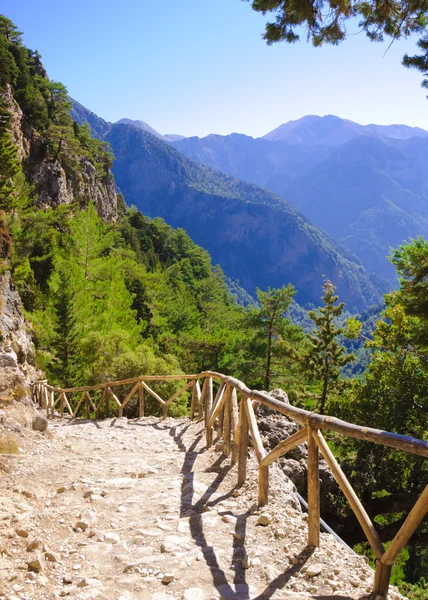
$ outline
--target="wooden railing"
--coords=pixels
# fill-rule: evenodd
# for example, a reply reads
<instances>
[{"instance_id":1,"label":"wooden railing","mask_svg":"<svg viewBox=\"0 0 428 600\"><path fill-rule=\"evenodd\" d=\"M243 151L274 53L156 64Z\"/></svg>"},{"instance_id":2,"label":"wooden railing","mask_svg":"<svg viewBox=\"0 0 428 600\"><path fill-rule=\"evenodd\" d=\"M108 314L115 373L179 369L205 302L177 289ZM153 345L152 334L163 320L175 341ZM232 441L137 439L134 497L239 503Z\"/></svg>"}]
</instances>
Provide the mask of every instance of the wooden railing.
<instances>
[{"instance_id":1,"label":"wooden railing","mask_svg":"<svg viewBox=\"0 0 428 600\"><path fill-rule=\"evenodd\" d=\"M53 416L57 404L62 418L66 408L72 418L76 417L81 406L85 403L87 416L91 415L90 406L96 418L103 404L109 403L113 398L119 417L134 394L138 394L138 415L144 417L144 392L148 393L162 405L163 418L167 416L169 406L182 394L192 388L190 415L193 420L197 411L199 418L205 421L206 444L209 449L213 442L213 431L217 431L217 439L222 439L222 449L224 454L231 457L231 465L237 464L237 486L242 486L247 476L247 459L250 436L259 465L258 478L258 505L262 506L268 504L269 484L269 466L277 459L305 441L308 445L308 547L318 547L320 543L320 499L319 454L323 456L361 526L376 558L376 567L373 594L387 597L392 567L399 555L428 512L428 489L427 485L389 546L385 549L374 526L324 438L322 430L332 431L352 438L384 445L428 458L428 442L411 437L352 424L333 417L320 415L277 400L266 393L249 389L240 380L207 370L197 375L149 376L86 387L65 389L49 386L46 381L39 381L33 386L34 399L45 408L49 416ZM254 409L258 402L290 418L302 426L300 430L281 442L268 453L263 446ZM166 401L150 388L146 381L186 380L185 384ZM112 387L134 384L123 400L119 400ZM66 393L82 392L76 408L72 410ZM103 390L97 405L91 398L90 392ZM214 382L219 384L214 397ZM205 380L201 390L200 380Z\"/></svg>"}]
</instances>

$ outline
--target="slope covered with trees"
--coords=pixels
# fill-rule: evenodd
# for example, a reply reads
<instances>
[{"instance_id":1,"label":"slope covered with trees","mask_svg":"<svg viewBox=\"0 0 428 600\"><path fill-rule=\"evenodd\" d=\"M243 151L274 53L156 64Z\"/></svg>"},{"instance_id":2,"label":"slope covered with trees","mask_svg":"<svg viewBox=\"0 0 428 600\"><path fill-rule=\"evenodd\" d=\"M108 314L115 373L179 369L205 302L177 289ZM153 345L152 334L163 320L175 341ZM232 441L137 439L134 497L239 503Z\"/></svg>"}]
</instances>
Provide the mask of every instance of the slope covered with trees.
<instances>
[{"instance_id":1,"label":"slope covered with trees","mask_svg":"<svg viewBox=\"0 0 428 600\"><path fill-rule=\"evenodd\" d=\"M256 287L280 287L290 281L298 291L297 301L319 303L319 289L325 275L337 285L340 294L350 306L364 308L380 302L379 292L353 254L334 242L332 238L313 225L287 201L263 189L204 167L189 160L169 145L140 129L126 124L117 124L112 126L104 137L111 145L116 158L113 168L117 183L129 203L133 203L148 216L163 216L172 226L183 227L196 242L208 250L216 263L220 264L228 277L238 280L243 288L253 295ZM73 113L81 123L92 122L95 115L74 104ZM106 123L102 119L94 125L96 131L101 131Z\"/></svg>"},{"instance_id":2,"label":"slope covered with trees","mask_svg":"<svg viewBox=\"0 0 428 600\"><path fill-rule=\"evenodd\" d=\"M51 88L38 56L24 47L14 25L0 16L1 59L7 76L1 87L0 138L0 282L6 295L5 274L11 272L33 330L37 351L36 361L53 384L82 385L145 374L196 372L210 368L242 378L250 387L283 387L295 403L317 411L322 409L348 420L427 439L428 381L426 282L428 258L428 245L422 238L398 249L391 257L401 279L399 290L386 297L386 308L372 335L354 319L338 323L344 314L333 284L326 281L321 308L302 316L291 302L296 289L290 284L257 292L258 304L242 308L228 290L222 270L212 264L209 254L194 243L182 229L174 229L161 219L145 216L135 207L127 208L122 197L111 196L110 147L91 137L87 126L70 122L65 88L56 83ZM343 465L385 541L390 541L427 481L427 462L386 448L331 438ZM293 218L294 227L310 227L304 219L296 224L296 213L274 196L264 196L260 190L195 165L151 136L132 127L123 134L119 128L117 148L128 151L134 140L136 153L166 176L158 182L148 176L147 185L165 193L172 213L175 181L168 176L168 164L179 170L181 181L195 202L186 206L195 210L199 204L206 216L205 239L216 232L208 207L220 203L242 204L245 191L257 227L267 205L279 219ZM426 598L427 522L423 523L395 571L396 582L408 579L404 589L416 598ZM344 537L369 555L353 518L338 494L333 494L330 513ZM345 376L353 362L344 347L343 334L359 339L372 354L366 373L353 381ZM313 323L310 337L292 322L289 315ZM64 187L62 195L51 190L53 171L56 182ZM175 406L176 414L187 414L187 400ZM176 384L170 383L160 393L173 393ZM1 331L1 344L9 341ZM213 204L204 203L209 196Z\"/></svg>"},{"instance_id":3,"label":"slope covered with trees","mask_svg":"<svg viewBox=\"0 0 428 600\"><path fill-rule=\"evenodd\" d=\"M172 144L184 154L200 163L264 187L285 198L310 218L313 223L330 234L333 238L356 255L369 273L375 273L387 281L390 289L397 286L394 269L387 258L391 248L419 235L428 236L427 174L425 166L428 159L427 131L403 126L362 126L351 121L329 115L324 117L309 116L285 124L260 139L234 134L227 136L210 135L205 138L188 138Z\"/></svg>"}]
</instances>

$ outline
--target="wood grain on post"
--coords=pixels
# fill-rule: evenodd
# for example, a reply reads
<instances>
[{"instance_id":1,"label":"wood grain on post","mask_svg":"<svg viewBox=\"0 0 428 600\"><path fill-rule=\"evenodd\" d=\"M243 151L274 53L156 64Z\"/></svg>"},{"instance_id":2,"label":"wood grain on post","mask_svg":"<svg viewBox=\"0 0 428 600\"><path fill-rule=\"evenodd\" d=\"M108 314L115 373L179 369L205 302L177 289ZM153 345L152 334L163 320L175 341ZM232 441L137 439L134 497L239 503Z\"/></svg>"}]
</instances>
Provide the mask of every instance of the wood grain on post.
<instances>
[{"instance_id":1,"label":"wood grain on post","mask_svg":"<svg viewBox=\"0 0 428 600\"><path fill-rule=\"evenodd\" d=\"M232 441L232 449L231 464L232 466L236 464L238 460L238 454L239 448L237 439L238 435L239 412L237 396L237 392L235 388L232 388L230 401L231 407L231 419Z\"/></svg>"},{"instance_id":2,"label":"wood grain on post","mask_svg":"<svg viewBox=\"0 0 428 600\"><path fill-rule=\"evenodd\" d=\"M380 596L386 598L388 594L392 569L392 565L385 565L379 560L376 561L373 595Z\"/></svg>"},{"instance_id":3,"label":"wood grain on post","mask_svg":"<svg viewBox=\"0 0 428 600\"><path fill-rule=\"evenodd\" d=\"M208 378L205 378L202 389L198 404L198 418L200 419L204 419L205 421L205 412L204 412L206 401L206 391L208 383Z\"/></svg>"},{"instance_id":4,"label":"wood grain on post","mask_svg":"<svg viewBox=\"0 0 428 600\"><path fill-rule=\"evenodd\" d=\"M213 397L213 382L212 377L208 377L207 380L206 394L205 409L206 436L206 444L207 448L210 448L212 444L212 426L208 426L208 422L210 418L212 409Z\"/></svg>"},{"instance_id":5,"label":"wood grain on post","mask_svg":"<svg viewBox=\"0 0 428 600\"><path fill-rule=\"evenodd\" d=\"M155 392L143 381L141 381L141 386L151 395L163 406L165 403L163 399Z\"/></svg>"},{"instance_id":6,"label":"wood grain on post","mask_svg":"<svg viewBox=\"0 0 428 600\"><path fill-rule=\"evenodd\" d=\"M322 454L349 503L359 522L373 551L376 558L380 559L384 553L384 549L381 541L369 517L346 477L327 444L321 432L314 430L312 435L313 439L321 451Z\"/></svg>"},{"instance_id":7,"label":"wood grain on post","mask_svg":"<svg viewBox=\"0 0 428 600\"><path fill-rule=\"evenodd\" d=\"M144 390L140 381L139 386L139 418L144 417Z\"/></svg>"},{"instance_id":8,"label":"wood grain on post","mask_svg":"<svg viewBox=\"0 0 428 600\"><path fill-rule=\"evenodd\" d=\"M227 400L223 403L223 405L220 411L219 410L217 421L215 425L217 437L217 440L221 438L223 434L223 430L224 416L225 408ZM224 393L225 397L226 395L226 390Z\"/></svg>"},{"instance_id":9,"label":"wood grain on post","mask_svg":"<svg viewBox=\"0 0 428 600\"><path fill-rule=\"evenodd\" d=\"M223 424L223 453L227 458L230 454L231 450L231 403L232 387L228 386L225 393L226 399L225 399L223 415L224 415Z\"/></svg>"},{"instance_id":10,"label":"wood grain on post","mask_svg":"<svg viewBox=\"0 0 428 600\"><path fill-rule=\"evenodd\" d=\"M247 464L248 442L249 424L245 401L245 397L241 399L240 408L240 414L239 437L239 447L238 470L238 487L240 487L246 482Z\"/></svg>"},{"instance_id":11,"label":"wood grain on post","mask_svg":"<svg viewBox=\"0 0 428 600\"><path fill-rule=\"evenodd\" d=\"M72 418L74 418L74 414L72 410L67 397L65 393L63 394L64 398L64 401L70 414Z\"/></svg>"},{"instance_id":12,"label":"wood grain on post","mask_svg":"<svg viewBox=\"0 0 428 600\"><path fill-rule=\"evenodd\" d=\"M243 399L245 405L251 433L253 444L259 465L263 459L264 459L266 455L266 451L263 446L260 435L254 411L252 403L248 397Z\"/></svg>"},{"instance_id":13,"label":"wood grain on post","mask_svg":"<svg viewBox=\"0 0 428 600\"><path fill-rule=\"evenodd\" d=\"M223 409L225 401L227 400L227 388L223 387L221 391L221 397L218 399L217 397L217 402L215 406L212 411L207 423L207 427L213 427L215 421L222 409Z\"/></svg>"},{"instance_id":14,"label":"wood grain on post","mask_svg":"<svg viewBox=\"0 0 428 600\"><path fill-rule=\"evenodd\" d=\"M107 390L108 394L112 397L119 409L121 406L121 404L115 393L114 393L110 387L108 387Z\"/></svg>"},{"instance_id":15,"label":"wood grain on post","mask_svg":"<svg viewBox=\"0 0 428 600\"><path fill-rule=\"evenodd\" d=\"M192 394L191 398L190 415L191 420L193 420L195 415L195 406L197 394L196 389L197 380L194 380L193 383Z\"/></svg>"},{"instance_id":16,"label":"wood grain on post","mask_svg":"<svg viewBox=\"0 0 428 600\"><path fill-rule=\"evenodd\" d=\"M212 403L212 406L211 411L213 411L216 409L217 405L221 400L223 397L226 387L226 383L222 382L219 387ZM212 383L212 378L211 381Z\"/></svg>"},{"instance_id":17,"label":"wood grain on post","mask_svg":"<svg viewBox=\"0 0 428 600\"><path fill-rule=\"evenodd\" d=\"M61 393L60 398L60 416L62 420L64 416L64 393Z\"/></svg>"},{"instance_id":18,"label":"wood grain on post","mask_svg":"<svg viewBox=\"0 0 428 600\"><path fill-rule=\"evenodd\" d=\"M201 395L201 389L199 380L195 380L196 399L195 404L195 410L197 405L198 415L198 419L202 418L202 414L203 412L202 408Z\"/></svg>"},{"instance_id":19,"label":"wood grain on post","mask_svg":"<svg viewBox=\"0 0 428 600\"><path fill-rule=\"evenodd\" d=\"M268 466L277 459L297 446L303 443L307 440L307 429L303 428L285 440L282 441L268 454L263 459L261 463L262 466Z\"/></svg>"},{"instance_id":20,"label":"wood grain on post","mask_svg":"<svg viewBox=\"0 0 428 600\"><path fill-rule=\"evenodd\" d=\"M258 494L258 507L264 506L268 504L269 486L269 466L264 466L260 464L259 467L259 471Z\"/></svg>"},{"instance_id":21,"label":"wood grain on post","mask_svg":"<svg viewBox=\"0 0 428 600\"><path fill-rule=\"evenodd\" d=\"M319 470L319 454L318 447L312 434L313 432L312 428L308 425L308 500L308 546L318 547L320 539L320 493Z\"/></svg>"}]
</instances>

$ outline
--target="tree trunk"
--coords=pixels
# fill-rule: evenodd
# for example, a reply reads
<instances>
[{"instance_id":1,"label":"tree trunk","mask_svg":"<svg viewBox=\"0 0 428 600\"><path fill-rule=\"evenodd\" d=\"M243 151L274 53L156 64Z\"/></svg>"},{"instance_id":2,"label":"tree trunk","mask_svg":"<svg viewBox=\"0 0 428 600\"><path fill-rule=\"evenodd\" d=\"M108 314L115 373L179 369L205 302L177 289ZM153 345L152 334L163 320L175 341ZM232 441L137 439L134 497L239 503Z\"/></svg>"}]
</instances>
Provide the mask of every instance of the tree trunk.
<instances>
[{"instance_id":1,"label":"tree trunk","mask_svg":"<svg viewBox=\"0 0 428 600\"><path fill-rule=\"evenodd\" d=\"M273 327L269 326L268 335L268 342L267 359L266 364L265 383L265 387L266 391L269 391L270 387L271 367L271 354L272 354L271 350L272 342L272 328Z\"/></svg>"},{"instance_id":2,"label":"tree trunk","mask_svg":"<svg viewBox=\"0 0 428 600\"><path fill-rule=\"evenodd\" d=\"M324 413L327 398L328 386L328 364L326 364L325 367L324 375L323 380L323 388L321 397L320 402L320 406L319 410L320 414Z\"/></svg>"}]
</instances>

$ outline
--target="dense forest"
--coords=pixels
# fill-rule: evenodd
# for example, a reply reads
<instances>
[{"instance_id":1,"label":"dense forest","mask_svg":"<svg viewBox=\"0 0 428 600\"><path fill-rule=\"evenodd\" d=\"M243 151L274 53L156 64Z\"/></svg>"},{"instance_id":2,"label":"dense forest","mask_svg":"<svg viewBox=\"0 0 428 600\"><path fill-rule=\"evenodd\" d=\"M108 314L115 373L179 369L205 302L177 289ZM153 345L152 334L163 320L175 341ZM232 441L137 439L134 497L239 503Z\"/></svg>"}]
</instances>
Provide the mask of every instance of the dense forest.
<instances>
[{"instance_id":1,"label":"dense forest","mask_svg":"<svg viewBox=\"0 0 428 600\"><path fill-rule=\"evenodd\" d=\"M243 306L236 301L237 282L228 285L220 266L213 266L208 252L194 244L183 229L173 229L160 218L149 219L118 195L112 220L103 219L93 198L76 196L71 204L41 202L31 175L38 160L62 169L70 180L81 175L83 158L92 164L100 181L108 182L113 156L107 144L91 137L89 127L72 122L65 86L48 80L38 53L25 48L14 24L2 15L0 29L0 277L10 270L33 332L38 364L52 383L66 386L91 384L146 374L180 374L212 369L238 377L251 387L269 390L279 386L286 390L293 403L366 425L427 439L428 381L428 242L419 238L395 250L390 257L400 279L400 289L385 296L385 309L373 308L360 319L348 314L335 293L334 282L324 282L321 307L305 310L298 306L298 291L290 283L279 289L257 290L257 301ZM330 442L386 544L393 537L428 480L428 461L387 448L332 436ZM414 598L428 598L426 576L428 572L428 524L425 520L395 568L393 581ZM361 551L369 553L352 515L339 493L331 497L331 516L345 539ZM10 95L19 106L32 145L26 156L21 156L13 135ZM187 414L187 399L173 406L176 416Z\"/></svg>"}]
</instances>

